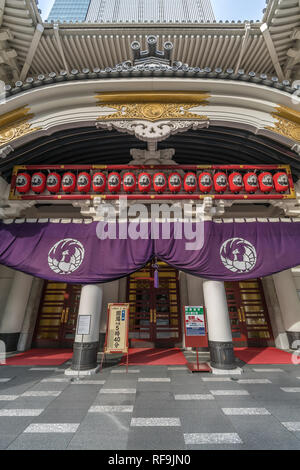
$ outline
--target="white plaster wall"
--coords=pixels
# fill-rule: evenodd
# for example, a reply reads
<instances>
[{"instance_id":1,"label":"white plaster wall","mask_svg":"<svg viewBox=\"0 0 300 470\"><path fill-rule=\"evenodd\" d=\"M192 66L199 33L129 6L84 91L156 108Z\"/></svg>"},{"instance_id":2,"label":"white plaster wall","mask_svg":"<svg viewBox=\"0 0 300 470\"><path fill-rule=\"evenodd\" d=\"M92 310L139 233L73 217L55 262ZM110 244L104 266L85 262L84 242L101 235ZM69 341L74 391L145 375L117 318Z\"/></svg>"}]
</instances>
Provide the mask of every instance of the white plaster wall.
<instances>
[{"instance_id":1,"label":"white plaster wall","mask_svg":"<svg viewBox=\"0 0 300 470\"><path fill-rule=\"evenodd\" d=\"M34 277L31 290L26 309L25 315L18 345L18 351L25 351L31 348L32 341L37 319L38 315L39 307L41 300L44 284L44 280Z\"/></svg>"},{"instance_id":2,"label":"white plaster wall","mask_svg":"<svg viewBox=\"0 0 300 470\"><path fill-rule=\"evenodd\" d=\"M189 274L186 274L187 285L188 301L188 305L193 306L199 306L204 305L203 283L203 279L200 278Z\"/></svg>"},{"instance_id":3,"label":"white plaster wall","mask_svg":"<svg viewBox=\"0 0 300 470\"><path fill-rule=\"evenodd\" d=\"M127 302L127 285L128 277L124 277L119 280L119 297L118 302L123 303Z\"/></svg>"},{"instance_id":4,"label":"white plaster wall","mask_svg":"<svg viewBox=\"0 0 300 470\"><path fill-rule=\"evenodd\" d=\"M103 289L103 293L102 310L100 322L100 333L106 333L107 315L107 311L108 303L115 303L119 302L119 288L120 280L110 282L101 284L101 285Z\"/></svg>"},{"instance_id":5,"label":"white plaster wall","mask_svg":"<svg viewBox=\"0 0 300 470\"><path fill-rule=\"evenodd\" d=\"M300 290L300 266L297 267L292 269L292 273L294 278L295 285L297 290Z\"/></svg>"},{"instance_id":6,"label":"white plaster wall","mask_svg":"<svg viewBox=\"0 0 300 470\"><path fill-rule=\"evenodd\" d=\"M283 322L282 318L282 314L279 303L275 287L274 281L272 276L269 276L262 279L262 283L267 307L271 325L274 338L275 346L280 349L288 349L289 345L287 336Z\"/></svg>"},{"instance_id":7,"label":"white plaster wall","mask_svg":"<svg viewBox=\"0 0 300 470\"><path fill-rule=\"evenodd\" d=\"M6 304L7 299L11 286L14 276L15 272L13 269L0 265L0 319L2 314L3 315Z\"/></svg>"},{"instance_id":8,"label":"white plaster wall","mask_svg":"<svg viewBox=\"0 0 300 470\"><path fill-rule=\"evenodd\" d=\"M189 276L185 273L180 271L179 274L179 281L180 301L180 316L181 320L182 336L182 347L185 347L185 343L184 324L184 316L183 312L184 310L184 306L188 305L188 295L187 276Z\"/></svg>"}]
</instances>

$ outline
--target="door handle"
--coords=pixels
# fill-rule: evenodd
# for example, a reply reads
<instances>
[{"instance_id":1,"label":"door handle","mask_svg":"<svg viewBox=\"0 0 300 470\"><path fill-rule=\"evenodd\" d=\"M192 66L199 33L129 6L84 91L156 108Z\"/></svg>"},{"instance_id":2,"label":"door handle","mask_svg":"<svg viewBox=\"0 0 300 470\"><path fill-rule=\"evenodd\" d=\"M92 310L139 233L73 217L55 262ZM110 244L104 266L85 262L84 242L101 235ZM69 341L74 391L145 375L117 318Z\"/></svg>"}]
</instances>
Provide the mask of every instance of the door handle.
<instances>
[{"instance_id":1,"label":"door handle","mask_svg":"<svg viewBox=\"0 0 300 470\"><path fill-rule=\"evenodd\" d=\"M150 310L150 323L154 322L153 321L153 312L151 308Z\"/></svg>"},{"instance_id":2,"label":"door handle","mask_svg":"<svg viewBox=\"0 0 300 470\"><path fill-rule=\"evenodd\" d=\"M246 318L244 308L245 307L241 307L241 309L243 317L243 322L246 322Z\"/></svg>"},{"instance_id":3,"label":"door handle","mask_svg":"<svg viewBox=\"0 0 300 470\"><path fill-rule=\"evenodd\" d=\"M154 309L154 322L156 325L156 316L157 314L156 309Z\"/></svg>"},{"instance_id":4,"label":"door handle","mask_svg":"<svg viewBox=\"0 0 300 470\"><path fill-rule=\"evenodd\" d=\"M239 322L243 322L242 321L241 309L239 308L237 309L239 318Z\"/></svg>"},{"instance_id":5,"label":"door handle","mask_svg":"<svg viewBox=\"0 0 300 470\"><path fill-rule=\"evenodd\" d=\"M68 320L69 308L66 308L65 313L64 319L64 323L67 323Z\"/></svg>"},{"instance_id":6,"label":"door handle","mask_svg":"<svg viewBox=\"0 0 300 470\"><path fill-rule=\"evenodd\" d=\"M60 320L60 323L64 323L65 309L63 309L62 312Z\"/></svg>"}]
</instances>

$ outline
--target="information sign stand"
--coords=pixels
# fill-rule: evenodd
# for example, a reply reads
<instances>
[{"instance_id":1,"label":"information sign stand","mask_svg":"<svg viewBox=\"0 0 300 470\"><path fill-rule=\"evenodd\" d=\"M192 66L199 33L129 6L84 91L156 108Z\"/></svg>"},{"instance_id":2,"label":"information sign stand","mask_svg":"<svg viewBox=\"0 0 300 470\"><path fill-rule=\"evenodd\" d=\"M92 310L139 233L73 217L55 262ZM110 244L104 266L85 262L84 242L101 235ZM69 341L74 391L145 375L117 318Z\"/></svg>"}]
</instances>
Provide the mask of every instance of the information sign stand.
<instances>
[{"instance_id":1,"label":"information sign stand","mask_svg":"<svg viewBox=\"0 0 300 470\"><path fill-rule=\"evenodd\" d=\"M109 303L108 306L108 313L106 334L104 348L100 368L101 373L103 369L103 365L105 358L105 354L119 354L121 353L126 354L126 373L128 373L129 357L129 343L128 339L129 317L129 313L130 305L127 303Z\"/></svg>"},{"instance_id":2,"label":"information sign stand","mask_svg":"<svg viewBox=\"0 0 300 470\"><path fill-rule=\"evenodd\" d=\"M80 379L81 362L82 356L83 345L84 335L89 335L90 333L91 321L91 315L79 315L78 318L77 327L77 331L76 333L78 336L81 335L81 341L79 357L78 370L78 374L76 378L77 381L81 380Z\"/></svg>"},{"instance_id":3,"label":"information sign stand","mask_svg":"<svg viewBox=\"0 0 300 470\"><path fill-rule=\"evenodd\" d=\"M197 360L196 364L188 362L187 367L193 372L211 372L211 369L207 363L199 363L199 348L208 347L207 326L206 328L205 308L202 306L184 306L185 346L188 347L196 348L196 356Z\"/></svg>"}]
</instances>

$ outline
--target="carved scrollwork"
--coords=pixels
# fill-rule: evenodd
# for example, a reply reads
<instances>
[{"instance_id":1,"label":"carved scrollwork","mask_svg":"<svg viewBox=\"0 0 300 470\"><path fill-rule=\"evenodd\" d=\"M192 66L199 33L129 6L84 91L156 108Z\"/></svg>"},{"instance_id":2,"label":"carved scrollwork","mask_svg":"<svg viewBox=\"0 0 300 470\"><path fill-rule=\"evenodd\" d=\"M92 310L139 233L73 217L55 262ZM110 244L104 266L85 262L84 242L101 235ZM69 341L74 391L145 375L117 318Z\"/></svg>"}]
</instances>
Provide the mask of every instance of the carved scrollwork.
<instances>
[{"instance_id":1,"label":"carved scrollwork","mask_svg":"<svg viewBox=\"0 0 300 470\"><path fill-rule=\"evenodd\" d=\"M119 121L110 120L112 121L97 121L96 126L98 128L112 130L114 129L120 132L127 133L131 135L135 135L137 139L147 142L157 142L162 141L175 134L185 132L190 129L196 130L202 128L207 128L209 124L208 120L201 120L197 121L187 120L180 120L164 121L150 122L141 120L133 121L127 120Z\"/></svg>"}]
</instances>

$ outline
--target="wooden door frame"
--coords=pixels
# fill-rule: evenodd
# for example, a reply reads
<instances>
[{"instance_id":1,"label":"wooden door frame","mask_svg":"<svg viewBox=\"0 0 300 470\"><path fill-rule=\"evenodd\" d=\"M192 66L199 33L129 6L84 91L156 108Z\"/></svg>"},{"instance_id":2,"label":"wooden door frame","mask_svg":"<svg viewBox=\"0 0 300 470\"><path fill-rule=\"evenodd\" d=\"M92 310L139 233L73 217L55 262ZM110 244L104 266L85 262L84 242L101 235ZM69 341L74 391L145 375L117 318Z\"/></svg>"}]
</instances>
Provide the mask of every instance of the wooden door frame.
<instances>
[{"instance_id":1,"label":"wooden door frame","mask_svg":"<svg viewBox=\"0 0 300 470\"><path fill-rule=\"evenodd\" d=\"M241 340L238 339L240 338L232 338L233 344L234 346L239 347L243 347L247 346L248 340L247 332L246 330L246 326L241 320L240 305L241 307L241 299L239 285L239 281L229 281L233 286L229 288L233 291L234 298L234 302L239 319L239 329L241 336ZM227 301L228 309L231 305L228 305L228 298ZM229 313L230 323L231 323L230 312ZM231 326L231 332L233 328L231 324ZM227 296L227 291L226 293L226 298Z\"/></svg>"},{"instance_id":2,"label":"wooden door frame","mask_svg":"<svg viewBox=\"0 0 300 470\"><path fill-rule=\"evenodd\" d=\"M36 319L33 336L32 343L32 347L37 348L51 348L55 349L55 348L59 349L68 348L72 349L74 340L67 340L63 339L62 334L63 326L61 323L59 330L59 336L57 340L50 338L39 340L37 338L39 327L40 320L44 303L44 299L47 289L48 283L63 284L67 284L66 292L73 284L69 284L64 282L52 281L45 280L43 285L41 297L39 304L37 317Z\"/></svg>"},{"instance_id":3,"label":"wooden door frame","mask_svg":"<svg viewBox=\"0 0 300 470\"><path fill-rule=\"evenodd\" d=\"M275 346L275 341L271 322L269 313L268 308L265 297L264 289L261 278L257 278L254 280L257 280L259 285L260 295L261 293L261 299L263 306L264 310L265 318L267 324L270 337L269 339L263 339L259 340L256 338L248 340L248 343L249 347L256 342L258 343L259 342L261 346L257 346L258 347L266 347Z\"/></svg>"},{"instance_id":4,"label":"wooden door frame","mask_svg":"<svg viewBox=\"0 0 300 470\"><path fill-rule=\"evenodd\" d=\"M75 340L76 333L75 334L74 339L69 339L65 338L66 331L71 330L65 326L69 320L69 316L71 313L75 303L75 299L74 298L77 293L75 293L74 285L72 284L67 284L67 287L66 292L71 291L70 294L70 301L72 302L69 302L68 307L64 306L64 308L68 308L69 312L66 316L67 321L63 322L61 325L59 335L59 341L60 347L68 347L69 344L72 347ZM76 332L76 323L75 326L74 331ZM78 305L78 309L79 311L79 303ZM78 311L77 312L77 317L78 315Z\"/></svg>"},{"instance_id":5,"label":"wooden door frame","mask_svg":"<svg viewBox=\"0 0 300 470\"><path fill-rule=\"evenodd\" d=\"M272 325L270 321L270 317L265 297L264 290L261 278L257 278L253 279L248 279L244 281L228 281L235 285L234 291L236 292L237 299L236 303L239 308L243 307L243 301L241 295L241 287L239 286L240 282L248 282L254 281L258 283L258 286L264 311L264 316L268 327L268 331L270 335L270 338L248 338L248 332L247 323L245 322L240 323L241 329L241 334L245 334L246 340L244 341L235 341L233 338L233 343L235 347L262 347L274 346L274 337L272 327Z\"/></svg>"},{"instance_id":6,"label":"wooden door frame","mask_svg":"<svg viewBox=\"0 0 300 470\"><path fill-rule=\"evenodd\" d=\"M152 336L151 331L154 326L156 331L156 323L151 326L150 322L149 328L149 332L150 338L148 339L146 338L142 340L145 342L153 343L156 345L161 344L165 344L173 348L175 344L182 342L182 323L180 303L180 294L179 275L179 271L166 263L166 269L174 270L176 274L174 281L176 284L177 306L178 320L178 327L177 325L178 337L176 338L164 338L158 339ZM155 289L153 283L153 275L153 269L151 265L149 266L150 272L149 284L150 296L150 308L154 308L154 297ZM140 271L146 268L153 261L151 261L138 271L127 276L127 282L126 297L128 304L132 303L129 298L130 292L130 281L131 276ZM171 321L171 309L169 312L170 323ZM170 302L171 302L169 293L169 307L171 307ZM138 276L136 279L139 280ZM170 280L171 278L167 278Z\"/></svg>"}]
</instances>

